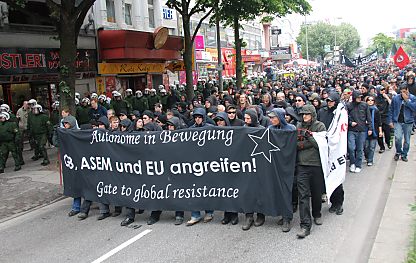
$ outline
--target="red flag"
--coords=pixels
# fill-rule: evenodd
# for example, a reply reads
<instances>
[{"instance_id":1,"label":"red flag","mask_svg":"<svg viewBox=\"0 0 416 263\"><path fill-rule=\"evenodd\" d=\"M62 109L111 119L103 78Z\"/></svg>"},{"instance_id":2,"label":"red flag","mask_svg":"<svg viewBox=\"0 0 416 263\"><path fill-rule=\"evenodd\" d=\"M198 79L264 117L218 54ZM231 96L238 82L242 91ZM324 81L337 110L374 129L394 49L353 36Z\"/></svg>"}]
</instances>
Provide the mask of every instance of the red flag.
<instances>
[{"instance_id":1,"label":"red flag","mask_svg":"<svg viewBox=\"0 0 416 263\"><path fill-rule=\"evenodd\" d=\"M410 61L408 56L401 46L400 46L395 55L394 56L394 63L401 69L402 69L407 65L408 65Z\"/></svg>"}]
</instances>

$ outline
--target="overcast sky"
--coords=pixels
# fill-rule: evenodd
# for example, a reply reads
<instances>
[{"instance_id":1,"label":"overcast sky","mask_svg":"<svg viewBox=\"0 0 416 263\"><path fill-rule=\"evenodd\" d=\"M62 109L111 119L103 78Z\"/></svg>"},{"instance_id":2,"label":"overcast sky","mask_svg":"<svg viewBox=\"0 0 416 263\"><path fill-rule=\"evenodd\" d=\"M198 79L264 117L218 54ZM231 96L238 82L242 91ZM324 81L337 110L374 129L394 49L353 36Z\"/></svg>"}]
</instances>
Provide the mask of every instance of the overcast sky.
<instances>
[{"instance_id":1,"label":"overcast sky","mask_svg":"<svg viewBox=\"0 0 416 263\"><path fill-rule=\"evenodd\" d=\"M402 28L412 27L416 29L416 0L385 1L369 0L309 0L309 2L313 8L312 14L308 16L308 20L322 20L329 19L329 21L333 22L335 18L342 17L341 21L350 23L356 27L361 37L362 46L366 46L369 39L379 32L387 33Z\"/></svg>"}]
</instances>

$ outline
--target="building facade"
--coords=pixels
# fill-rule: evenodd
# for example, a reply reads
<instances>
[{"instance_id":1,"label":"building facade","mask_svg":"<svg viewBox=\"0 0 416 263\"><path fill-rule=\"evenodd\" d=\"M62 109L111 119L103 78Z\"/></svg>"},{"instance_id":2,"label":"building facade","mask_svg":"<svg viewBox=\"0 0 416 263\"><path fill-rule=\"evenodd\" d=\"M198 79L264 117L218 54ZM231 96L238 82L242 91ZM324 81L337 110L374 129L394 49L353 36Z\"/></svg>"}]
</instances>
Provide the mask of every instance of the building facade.
<instances>
[{"instance_id":1,"label":"building facade","mask_svg":"<svg viewBox=\"0 0 416 263\"><path fill-rule=\"evenodd\" d=\"M49 108L57 98L59 61L59 41L55 40L56 36L55 27L50 23L49 12L45 1L30 1L26 2L27 9L38 15L31 16L16 9L11 9L4 3L0 2L0 98L15 111L21 106L23 101L34 98L44 107ZM82 93L87 93L96 89L95 82L97 57L94 30L82 30L78 39L77 72L76 89ZM88 17L84 24L88 25Z\"/></svg>"}]
</instances>

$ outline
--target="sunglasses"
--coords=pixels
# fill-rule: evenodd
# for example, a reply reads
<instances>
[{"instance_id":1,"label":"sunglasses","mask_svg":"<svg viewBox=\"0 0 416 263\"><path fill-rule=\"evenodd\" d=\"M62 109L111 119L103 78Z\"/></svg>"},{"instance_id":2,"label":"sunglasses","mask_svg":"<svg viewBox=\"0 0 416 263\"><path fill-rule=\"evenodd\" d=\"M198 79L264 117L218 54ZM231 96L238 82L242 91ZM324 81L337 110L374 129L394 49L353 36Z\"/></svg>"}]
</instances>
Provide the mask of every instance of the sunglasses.
<instances>
[{"instance_id":1,"label":"sunglasses","mask_svg":"<svg viewBox=\"0 0 416 263\"><path fill-rule=\"evenodd\" d=\"M228 114L236 114L236 111L229 111Z\"/></svg>"}]
</instances>

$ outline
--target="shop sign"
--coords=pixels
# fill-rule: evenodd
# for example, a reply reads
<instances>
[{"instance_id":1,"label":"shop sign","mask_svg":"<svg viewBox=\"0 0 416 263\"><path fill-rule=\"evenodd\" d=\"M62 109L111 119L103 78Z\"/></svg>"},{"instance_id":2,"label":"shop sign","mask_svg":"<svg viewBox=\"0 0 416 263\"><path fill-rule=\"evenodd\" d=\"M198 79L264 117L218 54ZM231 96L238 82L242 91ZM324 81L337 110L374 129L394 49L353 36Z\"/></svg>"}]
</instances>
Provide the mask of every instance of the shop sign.
<instances>
[{"instance_id":1,"label":"shop sign","mask_svg":"<svg viewBox=\"0 0 416 263\"><path fill-rule=\"evenodd\" d=\"M98 73L103 75L110 74L127 74L148 73L163 73L165 70L165 64L163 63L99 63L98 66Z\"/></svg>"},{"instance_id":2,"label":"shop sign","mask_svg":"<svg viewBox=\"0 0 416 263\"><path fill-rule=\"evenodd\" d=\"M29 48L0 48L0 75L36 74L49 73L59 73L60 59L59 49ZM77 51L75 66L77 72L96 71L96 65L97 61L96 56L96 50L85 49L81 49Z\"/></svg>"}]
</instances>

